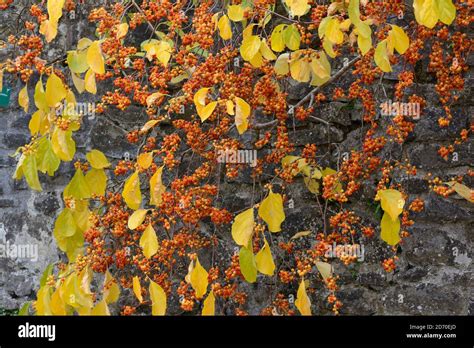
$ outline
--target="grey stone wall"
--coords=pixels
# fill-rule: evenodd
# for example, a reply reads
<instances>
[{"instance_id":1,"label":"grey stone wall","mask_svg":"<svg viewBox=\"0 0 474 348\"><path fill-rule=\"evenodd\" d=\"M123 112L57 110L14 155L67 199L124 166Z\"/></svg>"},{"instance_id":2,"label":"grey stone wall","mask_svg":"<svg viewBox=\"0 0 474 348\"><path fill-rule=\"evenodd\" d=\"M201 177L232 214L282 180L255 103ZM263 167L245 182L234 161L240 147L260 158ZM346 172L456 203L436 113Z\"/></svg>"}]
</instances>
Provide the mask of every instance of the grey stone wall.
<instances>
[{"instance_id":1,"label":"grey stone wall","mask_svg":"<svg viewBox=\"0 0 474 348\"><path fill-rule=\"evenodd\" d=\"M419 169L416 178L398 178L407 188L411 200L420 195L425 201L425 210L416 216L412 234L399 249L399 266L395 274L387 274L380 264L390 249L377 237L364 241L365 261L348 267L334 261L336 273L341 276L339 297L344 303L341 314L360 315L381 314L449 314L474 314L474 303L472 258L474 232L473 205L459 197L442 198L429 191L427 182L422 179L429 172L446 179L455 174L466 172L473 162L472 140L456 148L458 161L445 161L437 155L438 145L452 143L461 129L469 127L474 109L471 91L473 79L472 69L467 75L466 88L458 102L453 106L454 120L448 128L440 129L437 124L441 108L434 90L434 82L431 76L419 74L413 87L427 99L427 107L407 142L402 145L392 145L385 152L395 158L406 156ZM62 257L51 234L55 218L63 206L61 192L73 174L73 163L62 163L59 172L52 178L42 175L43 192L39 193L29 189L24 182L16 182L11 178L16 164L15 159L10 156L16 148L29 141L28 124L31 114L25 114L17 105L17 96L22 84L13 81L10 108L0 110L0 243L29 244L38 246L38 257L37 261L6 258L0 259L0 309L14 310L27 300L34 299L41 273L49 263L57 261ZM298 147L308 143L316 143L321 151L333 154L326 159L328 166L337 167L338 153L360 148L363 135L360 106L329 101L316 110L315 115L330 122L330 126L299 121L289 137ZM135 149L125 141L125 132L145 122L146 116L140 108L131 107L125 112L109 112L92 120L86 119L82 128L75 136L79 159L91 148L102 150L109 158L119 160L126 151L133 153ZM296 202L293 209L286 208L287 219L278 238L285 241L298 231L316 228L322 224L318 206L301 181L297 181L288 194ZM244 174L237 179L221 183L223 204L232 212L243 208L250 200L252 183ZM78 38L92 34L79 8L77 22L61 21L59 40L49 53L51 59L63 50L72 48ZM350 207L365 219L376 222L370 203L376 193L364 190L351 199ZM247 304L250 314L257 314L267 301L270 288L263 283L256 287L246 285L258 294ZM329 313L323 301L325 289L321 288L314 300L317 315ZM392 73L383 81L387 92L392 95L396 77ZM290 99L297 100L304 92L304 85L294 85L291 90ZM230 250L235 246L230 238L230 225L227 230L221 232L225 240L224 247ZM8 16L19 9L12 8L0 13L2 26L6 26ZM349 84L350 79L346 76L336 83L345 89ZM92 97L79 96L79 101L95 101ZM474 187L473 179L467 186Z\"/></svg>"}]
</instances>

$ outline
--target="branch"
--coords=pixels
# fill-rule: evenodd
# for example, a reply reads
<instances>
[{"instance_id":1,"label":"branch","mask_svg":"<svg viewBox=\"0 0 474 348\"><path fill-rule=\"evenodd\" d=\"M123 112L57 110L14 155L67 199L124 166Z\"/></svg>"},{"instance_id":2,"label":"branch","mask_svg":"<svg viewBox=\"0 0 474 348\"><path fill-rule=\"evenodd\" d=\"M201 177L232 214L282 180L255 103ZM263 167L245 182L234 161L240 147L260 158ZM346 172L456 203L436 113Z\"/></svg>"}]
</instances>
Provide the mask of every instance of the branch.
<instances>
[{"instance_id":1,"label":"branch","mask_svg":"<svg viewBox=\"0 0 474 348\"><path fill-rule=\"evenodd\" d=\"M361 59L361 55L359 55L350 61L327 81L327 82L320 86L316 87L312 90L296 104L289 107L294 109L293 110L300 106L304 103L313 95L321 90L325 86L335 81L354 65L357 61ZM255 124L251 127L254 129L258 129L267 128L272 126L278 123L278 119L264 123ZM329 125L328 122L320 118L313 116L309 116L310 119L317 122L321 122Z\"/></svg>"}]
</instances>

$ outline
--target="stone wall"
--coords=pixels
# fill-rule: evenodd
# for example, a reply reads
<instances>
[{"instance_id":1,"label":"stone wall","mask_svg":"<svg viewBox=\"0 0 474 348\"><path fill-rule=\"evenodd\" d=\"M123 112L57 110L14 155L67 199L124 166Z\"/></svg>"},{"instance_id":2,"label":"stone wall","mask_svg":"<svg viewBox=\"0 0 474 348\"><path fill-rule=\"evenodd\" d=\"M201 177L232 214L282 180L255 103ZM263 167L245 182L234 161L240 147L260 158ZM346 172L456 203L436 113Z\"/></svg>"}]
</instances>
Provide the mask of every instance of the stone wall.
<instances>
[{"instance_id":1,"label":"stone wall","mask_svg":"<svg viewBox=\"0 0 474 348\"><path fill-rule=\"evenodd\" d=\"M473 78L471 69L467 75L466 88L458 102L453 106L454 120L449 128L439 129L437 120L442 110L434 90L434 77L422 69L416 75L414 90L427 99L427 107L407 142L402 145L394 144L384 150L387 157L398 158L406 157L419 169L416 178L397 178L407 189L411 199L420 195L425 201L425 210L417 214L412 234L399 249L400 265L394 274L387 274L379 264L389 253L389 248L377 237L364 241L365 261L347 267L334 261L336 272L341 276L339 296L344 303L341 313L353 315L410 314L474 314L474 303L472 258L474 232L473 205L458 197L443 198L429 191L427 182L422 179L428 171L445 179L457 173L465 173L473 161L472 140L458 147L455 156L445 161L437 155L439 145L452 143L461 129L469 127L474 109L471 89ZM29 189L24 181L16 182L11 177L17 162L10 155L20 146L29 141L28 124L31 114L25 114L17 105L17 96L22 84L13 81L10 108L1 109L0 148L0 242L38 245L38 261L0 258L0 309L14 310L27 300L34 299L41 273L48 264L63 259L52 236L53 223L63 204L60 193L73 175L73 163L62 163L59 171L52 178L42 175L43 192L39 193ZM329 101L316 110L315 116L329 121L330 125L306 122L297 122L289 137L299 147L308 143L316 143L322 153L331 153L323 161L336 168L342 153L360 148L363 134L360 105ZM75 137L78 147L77 158L84 158L84 154L92 148L100 149L111 159L120 160L126 152L134 153L136 149L125 141L125 132L144 123L146 116L140 108L131 107L125 112L108 111L106 115L86 120ZM298 231L311 229L315 230L322 225L317 203L300 180L288 192L295 204L293 209L286 207L287 219L278 238L286 240ZM93 34L85 21L86 9L79 9L75 23L67 19L61 21L60 34L54 47L48 54L50 59L56 57L62 50L72 48L78 38ZM222 202L232 212L243 208L250 200L252 183L245 172L234 180L221 182ZM371 204L376 192L365 190L351 198L350 207L368 221L376 222ZM254 315L259 312L272 289L263 282L247 287L258 294L248 305L249 312ZM314 302L317 314L330 314L323 300L324 289L320 288ZM307 87L296 83L290 87L290 100L296 101L304 95ZM386 90L391 97L397 74L387 74L383 83ZM235 245L230 238L230 226L221 232L225 247L231 253ZM6 18L19 10L16 6L0 12L1 26L8 27ZM346 89L352 79L345 75L336 84ZM91 97L80 96L79 101L95 101ZM0 51L0 61L9 53ZM6 36L0 38L5 40L12 28L6 28ZM468 186L474 187L472 179Z\"/></svg>"}]
</instances>

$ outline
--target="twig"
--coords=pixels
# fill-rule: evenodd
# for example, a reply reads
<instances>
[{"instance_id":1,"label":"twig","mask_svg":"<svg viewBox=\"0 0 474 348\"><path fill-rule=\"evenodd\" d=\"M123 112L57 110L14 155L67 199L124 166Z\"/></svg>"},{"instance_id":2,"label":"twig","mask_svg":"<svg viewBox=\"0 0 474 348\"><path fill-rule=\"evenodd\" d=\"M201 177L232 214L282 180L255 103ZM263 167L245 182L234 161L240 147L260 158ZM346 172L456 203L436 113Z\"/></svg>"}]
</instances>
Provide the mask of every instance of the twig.
<instances>
[{"instance_id":1,"label":"twig","mask_svg":"<svg viewBox=\"0 0 474 348\"><path fill-rule=\"evenodd\" d=\"M320 86L316 87L312 90L295 105L289 107L294 109L300 106L304 103L316 93L320 91L321 88L335 81L341 76L362 57L359 55L350 61L327 81L327 82ZM251 127L254 129L258 129L267 128L272 126L278 123L278 119L264 123L255 124ZM320 118L313 116L309 116L310 119L317 122L322 122L329 126L328 122Z\"/></svg>"}]
</instances>

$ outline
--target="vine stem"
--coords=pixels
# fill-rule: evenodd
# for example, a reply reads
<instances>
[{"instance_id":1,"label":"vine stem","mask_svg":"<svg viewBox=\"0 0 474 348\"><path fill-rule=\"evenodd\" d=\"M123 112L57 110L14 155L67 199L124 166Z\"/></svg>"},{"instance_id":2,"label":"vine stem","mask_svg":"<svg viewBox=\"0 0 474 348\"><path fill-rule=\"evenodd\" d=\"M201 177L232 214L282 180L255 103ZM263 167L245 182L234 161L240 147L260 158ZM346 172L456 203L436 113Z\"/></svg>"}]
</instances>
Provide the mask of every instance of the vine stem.
<instances>
[{"instance_id":1,"label":"vine stem","mask_svg":"<svg viewBox=\"0 0 474 348\"><path fill-rule=\"evenodd\" d=\"M354 58L350 61L342 68L327 81L327 82L320 86L314 88L296 104L289 107L295 109L303 104L313 95L321 90L325 86L332 83L344 74L348 70L358 61L362 58L359 54L358 56ZM279 120L278 119L264 123L258 123L253 125L253 129L260 129L267 128L273 126L277 124ZM308 117L314 121L324 123L328 125L328 122L320 118L313 116Z\"/></svg>"}]
</instances>

